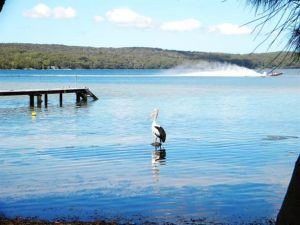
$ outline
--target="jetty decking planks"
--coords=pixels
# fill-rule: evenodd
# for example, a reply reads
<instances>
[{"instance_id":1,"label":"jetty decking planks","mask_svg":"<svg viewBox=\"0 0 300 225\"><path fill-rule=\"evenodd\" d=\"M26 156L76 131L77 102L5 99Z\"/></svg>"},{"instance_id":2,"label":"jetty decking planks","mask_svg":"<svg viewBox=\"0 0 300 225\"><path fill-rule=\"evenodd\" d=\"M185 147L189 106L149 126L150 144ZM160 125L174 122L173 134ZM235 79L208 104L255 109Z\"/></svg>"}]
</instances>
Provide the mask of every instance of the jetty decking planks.
<instances>
[{"instance_id":1,"label":"jetty decking planks","mask_svg":"<svg viewBox=\"0 0 300 225\"><path fill-rule=\"evenodd\" d=\"M95 100L98 100L97 96L92 93L88 88L61 88L57 89L41 89L21 90L0 90L0 96L16 96L25 95L29 96L29 105L34 108L34 98L36 95L37 99L37 105L40 107L42 103L42 95L44 95L44 103L46 108L48 104L48 94L59 94L59 102L61 107L63 104L63 94L68 93L75 93L76 95L76 102L78 103L82 101L85 102L87 101L87 97L92 97L94 101Z\"/></svg>"}]
</instances>

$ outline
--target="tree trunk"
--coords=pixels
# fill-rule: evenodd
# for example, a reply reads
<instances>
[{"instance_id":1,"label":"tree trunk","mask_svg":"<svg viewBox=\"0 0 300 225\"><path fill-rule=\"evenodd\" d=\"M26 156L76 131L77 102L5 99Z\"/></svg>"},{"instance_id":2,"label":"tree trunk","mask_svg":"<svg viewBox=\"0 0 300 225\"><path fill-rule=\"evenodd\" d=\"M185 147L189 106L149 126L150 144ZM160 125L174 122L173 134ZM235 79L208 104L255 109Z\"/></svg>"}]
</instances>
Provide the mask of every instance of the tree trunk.
<instances>
[{"instance_id":1,"label":"tree trunk","mask_svg":"<svg viewBox=\"0 0 300 225\"><path fill-rule=\"evenodd\" d=\"M300 225L300 154L295 165L294 171L292 175L288 189L282 205L277 217L276 225Z\"/></svg>"},{"instance_id":2,"label":"tree trunk","mask_svg":"<svg viewBox=\"0 0 300 225\"><path fill-rule=\"evenodd\" d=\"M3 6L5 2L5 0L0 0L0 13L2 10Z\"/></svg>"}]
</instances>

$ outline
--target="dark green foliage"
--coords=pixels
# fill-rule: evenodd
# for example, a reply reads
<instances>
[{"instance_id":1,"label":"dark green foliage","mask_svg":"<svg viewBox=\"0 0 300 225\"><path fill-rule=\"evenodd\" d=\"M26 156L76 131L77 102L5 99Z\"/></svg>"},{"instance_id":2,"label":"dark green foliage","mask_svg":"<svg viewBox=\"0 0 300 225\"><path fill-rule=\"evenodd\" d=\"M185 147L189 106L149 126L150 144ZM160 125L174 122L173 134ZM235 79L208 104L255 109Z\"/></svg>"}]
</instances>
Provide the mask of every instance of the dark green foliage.
<instances>
[{"instance_id":1,"label":"dark green foliage","mask_svg":"<svg viewBox=\"0 0 300 225\"><path fill-rule=\"evenodd\" d=\"M3 6L5 2L5 0L0 0L0 13L2 10Z\"/></svg>"},{"instance_id":2,"label":"dark green foliage","mask_svg":"<svg viewBox=\"0 0 300 225\"><path fill-rule=\"evenodd\" d=\"M278 53L256 54L245 54L243 55L237 54L212 53L166 50L155 48L103 48L81 47L58 45L22 44L0 44L0 69L24 69L28 68L39 69L156 69L173 68L178 66L195 67L206 62L229 63L250 68L272 68L283 60L283 56L274 59ZM300 63L292 62L291 56L288 52L281 67L300 68Z\"/></svg>"}]
</instances>

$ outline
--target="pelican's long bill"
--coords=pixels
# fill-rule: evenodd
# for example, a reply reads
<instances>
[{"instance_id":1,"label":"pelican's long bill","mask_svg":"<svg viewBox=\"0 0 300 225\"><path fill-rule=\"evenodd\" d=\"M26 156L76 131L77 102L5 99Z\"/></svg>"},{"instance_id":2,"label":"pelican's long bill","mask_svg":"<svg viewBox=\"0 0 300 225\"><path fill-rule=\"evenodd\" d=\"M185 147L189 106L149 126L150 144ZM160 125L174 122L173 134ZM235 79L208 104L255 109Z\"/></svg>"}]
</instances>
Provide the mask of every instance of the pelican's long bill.
<instances>
[{"instance_id":1,"label":"pelican's long bill","mask_svg":"<svg viewBox=\"0 0 300 225\"><path fill-rule=\"evenodd\" d=\"M157 119L158 114L159 110L158 109L154 109L152 113L150 115L152 120L153 119Z\"/></svg>"}]
</instances>

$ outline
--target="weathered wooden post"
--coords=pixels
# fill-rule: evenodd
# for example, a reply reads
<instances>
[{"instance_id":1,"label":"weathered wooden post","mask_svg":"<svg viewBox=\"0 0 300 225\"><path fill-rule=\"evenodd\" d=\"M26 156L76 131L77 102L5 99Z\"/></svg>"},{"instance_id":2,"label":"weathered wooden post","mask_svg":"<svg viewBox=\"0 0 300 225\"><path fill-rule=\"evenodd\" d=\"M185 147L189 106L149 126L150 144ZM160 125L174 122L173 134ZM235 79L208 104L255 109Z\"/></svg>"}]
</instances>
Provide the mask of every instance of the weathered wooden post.
<instances>
[{"instance_id":1,"label":"weathered wooden post","mask_svg":"<svg viewBox=\"0 0 300 225\"><path fill-rule=\"evenodd\" d=\"M44 94L44 103L46 109L48 105L48 94Z\"/></svg>"},{"instance_id":2,"label":"weathered wooden post","mask_svg":"<svg viewBox=\"0 0 300 225\"><path fill-rule=\"evenodd\" d=\"M42 96L43 95L39 94L37 96L37 106L40 107L41 107L42 103Z\"/></svg>"},{"instance_id":3,"label":"weathered wooden post","mask_svg":"<svg viewBox=\"0 0 300 225\"><path fill-rule=\"evenodd\" d=\"M288 189L283 202L280 210L277 217L276 225L300 225L300 154L296 162L294 170L289 184Z\"/></svg>"},{"instance_id":4,"label":"weathered wooden post","mask_svg":"<svg viewBox=\"0 0 300 225\"><path fill-rule=\"evenodd\" d=\"M59 97L60 107L64 106L63 105L63 93L59 93Z\"/></svg>"},{"instance_id":5,"label":"weathered wooden post","mask_svg":"<svg viewBox=\"0 0 300 225\"><path fill-rule=\"evenodd\" d=\"M30 107L34 107L34 95L29 95L29 99L30 97L29 101Z\"/></svg>"},{"instance_id":6,"label":"weathered wooden post","mask_svg":"<svg viewBox=\"0 0 300 225\"><path fill-rule=\"evenodd\" d=\"M80 93L76 92L76 103L80 103Z\"/></svg>"},{"instance_id":7,"label":"weathered wooden post","mask_svg":"<svg viewBox=\"0 0 300 225\"><path fill-rule=\"evenodd\" d=\"M82 96L82 100L83 102L87 102L87 94L86 93L82 93L81 96Z\"/></svg>"}]
</instances>

